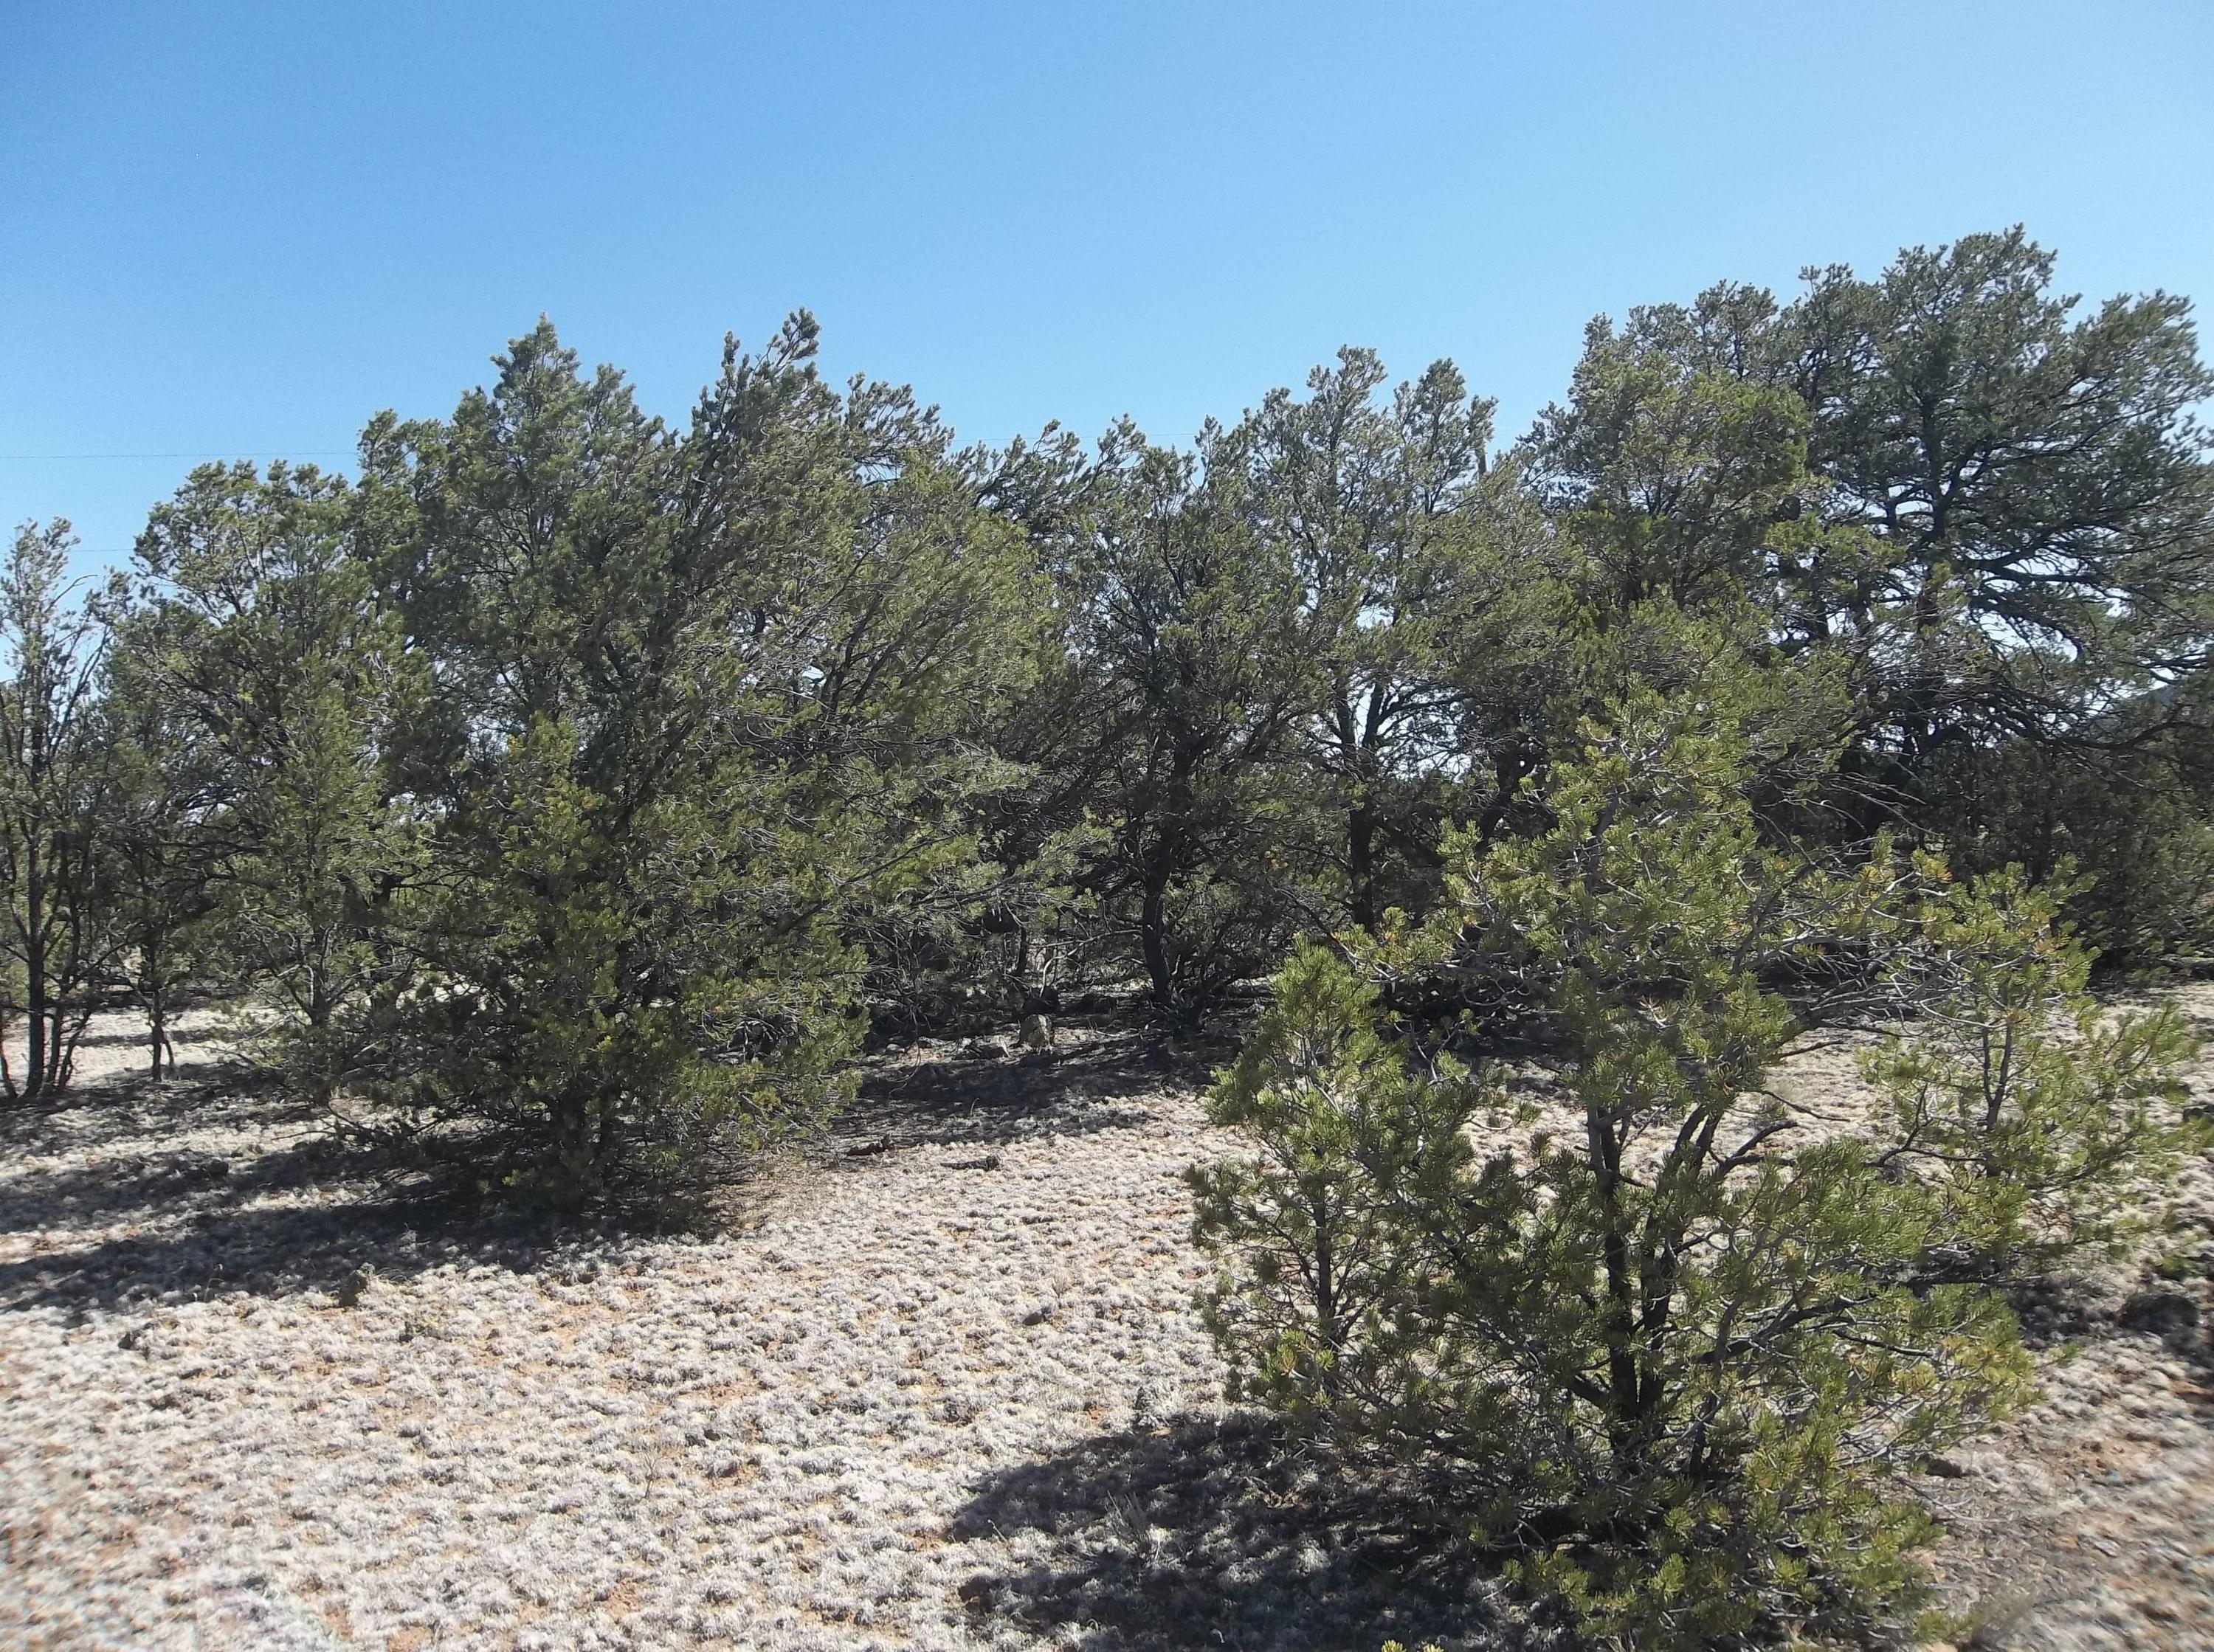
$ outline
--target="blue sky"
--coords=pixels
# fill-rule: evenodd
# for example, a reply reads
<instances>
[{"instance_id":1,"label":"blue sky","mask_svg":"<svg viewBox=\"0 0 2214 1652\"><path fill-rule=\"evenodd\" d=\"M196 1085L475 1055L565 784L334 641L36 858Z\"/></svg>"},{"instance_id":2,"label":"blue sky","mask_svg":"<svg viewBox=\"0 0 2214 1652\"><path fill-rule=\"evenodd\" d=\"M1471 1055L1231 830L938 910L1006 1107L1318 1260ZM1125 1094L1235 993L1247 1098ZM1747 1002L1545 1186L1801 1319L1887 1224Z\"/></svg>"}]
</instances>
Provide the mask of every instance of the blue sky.
<instances>
[{"instance_id":1,"label":"blue sky","mask_svg":"<svg viewBox=\"0 0 2214 1652\"><path fill-rule=\"evenodd\" d=\"M652 410L679 418L714 367L724 332L759 341L802 304L823 319L828 368L913 382L967 436L998 441L1056 418L1090 435L1125 411L1165 438L1242 408L1349 341L1377 346L1398 372L1452 355L1516 430L1564 384L1586 320L1734 277L1785 287L1808 262L1878 266L1894 248L2020 222L2060 253L2064 283L2092 296L2158 287L2214 300L2214 7L2205 1L1976 3L1079 4L749 5L0 3L0 523L68 515L95 564L121 550L197 455L311 456L340 465L370 412L446 412L504 342L546 312L587 358L622 366Z\"/></svg>"}]
</instances>

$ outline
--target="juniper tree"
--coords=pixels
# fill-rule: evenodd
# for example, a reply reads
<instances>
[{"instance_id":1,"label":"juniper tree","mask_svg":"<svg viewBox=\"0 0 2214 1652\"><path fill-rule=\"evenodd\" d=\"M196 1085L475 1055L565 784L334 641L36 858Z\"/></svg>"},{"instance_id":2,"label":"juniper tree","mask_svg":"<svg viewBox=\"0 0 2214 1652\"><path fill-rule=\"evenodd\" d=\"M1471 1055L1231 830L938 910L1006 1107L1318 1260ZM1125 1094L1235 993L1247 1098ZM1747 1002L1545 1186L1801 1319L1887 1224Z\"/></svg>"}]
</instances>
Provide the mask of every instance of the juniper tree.
<instances>
[{"instance_id":1,"label":"juniper tree","mask_svg":"<svg viewBox=\"0 0 2214 1652\"><path fill-rule=\"evenodd\" d=\"M1234 465L1214 463L1222 433L1210 429L1192 454L1157 448L1125 424L1103 443L1101 498L1065 574L1065 595L1075 613L1069 643L1089 690L1097 803L1114 838L1104 889L1114 919L1127 929L1159 1011L1179 1023L1196 1019L1230 981L1269 966L1294 925L1294 887L1307 859L1314 802L1297 765L1296 720L1312 698L1314 664L1300 645L1298 591L1287 548L1257 536L1241 505L1242 480Z\"/></svg>"},{"instance_id":2,"label":"juniper tree","mask_svg":"<svg viewBox=\"0 0 2214 1652\"><path fill-rule=\"evenodd\" d=\"M1530 739L1526 722L1545 649L1550 566L1538 523L1516 507L1522 493L1511 466L1495 472L1490 449L1492 402L1473 396L1451 362L1439 362L1380 400L1385 371L1373 351L1349 349L1309 376L1305 400L1279 389L1225 436L1210 460L1239 469L1239 498L1257 541L1278 548L1297 586L1300 650L1313 664L1298 724L1305 764L1330 790L1340 820L1311 880L1324 910L1372 929L1387 906L1421 905L1434 883L1437 846L1445 820L1453 813L1499 814L1519 785Z\"/></svg>"},{"instance_id":3,"label":"juniper tree","mask_svg":"<svg viewBox=\"0 0 2214 1652\"><path fill-rule=\"evenodd\" d=\"M1805 494L1813 489L1807 469L1808 414L1791 389L1734 372L1734 357L1718 360L1703 321L1666 306L1636 310L1619 331L1604 316L1588 326L1568 402L1544 410L1528 444L1536 481L1584 557L1581 584L1601 606L1625 609L1660 597L1686 608L1754 597L1774 604ZM1726 310L1733 293L1726 290L1705 302Z\"/></svg>"},{"instance_id":4,"label":"juniper tree","mask_svg":"<svg viewBox=\"0 0 2214 1652\"><path fill-rule=\"evenodd\" d=\"M419 821L386 770L396 730L419 715L421 686L391 609L376 594L357 530L359 503L344 479L278 462L264 472L248 464L204 466L152 515L133 552L139 597L120 624L129 671L142 697L159 701L159 715L188 722L209 770L200 832L230 981L249 991L258 1035L309 1093L327 1099L359 1054L360 1013L394 968L390 944L380 933L422 869Z\"/></svg>"},{"instance_id":5,"label":"juniper tree","mask_svg":"<svg viewBox=\"0 0 2214 1652\"><path fill-rule=\"evenodd\" d=\"M196 985L237 981L236 962L223 963L218 841L213 826L223 795L223 763L205 730L146 674L127 643L110 651L102 708L110 771L107 800L101 825L109 865L110 894L121 948L119 980L147 1019L148 1072L156 1081L174 1074L177 1057L168 1030L180 998Z\"/></svg>"},{"instance_id":6,"label":"juniper tree","mask_svg":"<svg viewBox=\"0 0 2214 1652\"><path fill-rule=\"evenodd\" d=\"M403 966L376 1007L376 1058L357 1076L364 1094L453 1128L488 1182L563 1205L699 1192L743 1149L817 1118L848 1086L871 917L974 860L961 796L994 783L994 765L972 737L980 710L1019 674L1025 585L1019 544L975 508L934 423L902 391L858 382L842 397L816 375L813 323L797 316L759 357L731 348L682 436L643 414L611 369L587 377L547 326L514 342L493 388L466 398L452 419L373 427L364 495L378 574L440 689L392 762L427 808L438 875L397 937Z\"/></svg>"}]
</instances>

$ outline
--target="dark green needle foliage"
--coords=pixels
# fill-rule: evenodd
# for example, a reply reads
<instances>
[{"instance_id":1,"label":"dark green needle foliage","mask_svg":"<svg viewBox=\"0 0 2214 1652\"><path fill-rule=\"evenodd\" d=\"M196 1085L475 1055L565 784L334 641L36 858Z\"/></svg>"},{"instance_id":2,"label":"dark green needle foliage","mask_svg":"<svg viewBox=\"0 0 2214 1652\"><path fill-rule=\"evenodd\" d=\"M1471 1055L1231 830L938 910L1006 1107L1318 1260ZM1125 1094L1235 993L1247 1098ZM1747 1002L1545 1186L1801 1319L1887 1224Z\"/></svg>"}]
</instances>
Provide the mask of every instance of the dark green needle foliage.
<instances>
[{"instance_id":1,"label":"dark green needle foliage","mask_svg":"<svg viewBox=\"0 0 2214 1652\"><path fill-rule=\"evenodd\" d=\"M1492 452L1492 403L1474 396L1452 362L1440 362L1384 397L1387 374L1373 352L1349 349L1309 376L1305 400L1278 390L1221 440L1211 460L1238 470L1239 507L1257 542L1275 546L1294 586L1300 652L1310 670L1296 726L1299 766L1327 792L1329 816L1307 846L1317 860L1306 872L1309 906L1372 929L1388 906L1423 906L1435 893L1440 843L1447 820L1471 816L1495 821L1514 800L1531 752L1532 719L1549 668L1557 665L1563 607L1551 547L1516 466Z\"/></svg>"},{"instance_id":2,"label":"dark green needle foliage","mask_svg":"<svg viewBox=\"0 0 2214 1652\"><path fill-rule=\"evenodd\" d=\"M1795 653L1829 655L1853 686L1834 817L1848 839L1899 821L1942 844L1963 873L2021 863L2043 878L2070 857L2087 874L2071 911L2088 938L2118 957L2197 947L2210 918L2209 759L2201 692L2214 574L2214 489L2199 410L2211 388L2186 300L2158 292L2087 306L2053 288L2053 257L2017 229L1905 252L1872 279L1838 266L1809 271L1795 302L1735 283L1592 326L1568 401L1543 415L1528 448L1543 495L1585 561L1579 580L1596 601L1618 605L1662 594L1693 607L1752 599L1771 637Z\"/></svg>"},{"instance_id":3,"label":"dark green needle foliage","mask_svg":"<svg viewBox=\"0 0 2214 1652\"><path fill-rule=\"evenodd\" d=\"M113 770L98 690L106 639L99 614L69 576L69 558L76 542L67 521L21 524L0 568L0 1092L11 1100L50 1100L70 1086L79 1043L124 941L103 835L113 798Z\"/></svg>"},{"instance_id":4,"label":"dark green needle foliage","mask_svg":"<svg viewBox=\"0 0 2214 1652\"><path fill-rule=\"evenodd\" d=\"M452 421L372 428L362 511L378 576L438 691L388 755L392 783L429 805L432 865L395 938L405 964L370 1005L358 1087L408 1116L452 1125L504 1185L566 1205L645 1187L672 1195L714 1186L741 1153L819 1118L844 1090L859 1027L865 920L972 863L963 799L994 783L995 763L974 739L982 706L1020 680L1029 597L1018 539L974 508L934 422L901 392L859 382L841 396L815 374L813 323L799 317L758 357L732 350L682 436L642 415L617 375L583 375L546 326L515 344L493 390L466 399Z\"/></svg>"},{"instance_id":5,"label":"dark green needle foliage","mask_svg":"<svg viewBox=\"0 0 2214 1652\"><path fill-rule=\"evenodd\" d=\"M153 1015L192 973L241 989L264 1051L346 1122L498 1192L560 1205L693 1204L769 1138L819 1119L848 1084L874 938L992 881L976 841L984 802L1015 774L984 742L994 710L1036 670L1040 599L1021 534L977 504L969 464L906 392L860 381L839 393L813 370L814 325L799 316L757 357L731 349L683 433L645 416L613 370L587 375L543 324L501 357L499 380L444 420L372 422L354 484L280 466L208 467L156 513L139 546L138 590L114 614L119 648L109 703L129 794L111 833L131 921L128 973ZM158 766L170 780L162 797L140 796ZM197 902L171 885L195 868Z\"/></svg>"},{"instance_id":6,"label":"dark green needle foliage","mask_svg":"<svg viewBox=\"0 0 2214 1652\"><path fill-rule=\"evenodd\" d=\"M1297 880L1318 823L1298 753L1298 721L1316 691L1314 664L1300 645L1297 583L1287 548L1256 532L1246 514L1244 478L1221 456L1221 432L1208 431L1196 454L1156 447L1126 424L1104 442L1097 502L1061 579L1071 616L1068 646L1087 700L1094 741L1084 756L1098 812L1111 832L1100 880L1108 921L1121 931L1160 1015L1178 1027L1196 1021L1232 981L1266 971L1300 925Z\"/></svg>"},{"instance_id":7,"label":"dark green needle foliage","mask_svg":"<svg viewBox=\"0 0 2214 1652\"><path fill-rule=\"evenodd\" d=\"M356 492L342 479L278 463L264 473L245 465L204 467L153 515L136 548L137 592L117 619L120 653L115 683L119 723L148 759L161 753L174 789L167 826L143 817L125 838L141 857L158 851L145 831L190 829L171 849L190 854L205 870L211 919L221 936L205 980L251 991L247 1014L258 1045L306 1092L327 1101L358 1056L359 1015L400 967L388 936L395 904L419 877L425 862L421 812L388 781L387 761L396 732L413 719L427 688L358 544ZM149 860L133 879L156 875Z\"/></svg>"}]
</instances>

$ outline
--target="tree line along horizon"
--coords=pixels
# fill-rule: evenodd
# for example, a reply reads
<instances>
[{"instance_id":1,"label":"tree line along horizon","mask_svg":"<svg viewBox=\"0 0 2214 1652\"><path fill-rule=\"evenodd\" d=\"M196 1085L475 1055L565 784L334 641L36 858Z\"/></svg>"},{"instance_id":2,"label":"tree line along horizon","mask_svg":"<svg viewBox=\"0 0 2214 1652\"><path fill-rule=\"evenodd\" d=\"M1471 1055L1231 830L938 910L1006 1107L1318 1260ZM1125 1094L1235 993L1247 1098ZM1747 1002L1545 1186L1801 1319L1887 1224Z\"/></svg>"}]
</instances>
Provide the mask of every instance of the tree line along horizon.
<instances>
[{"instance_id":1,"label":"tree line along horizon","mask_svg":"<svg viewBox=\"0 0 2214 1652\"><path fill-rule=\"evenodd\" d=\"M2184 299L2156 292L2087 307L2052 289L2052 259L2018 229L1904 253L1877 276L1814 268L1789 300L1737 283L1591 324L1567 394L1511 443L1449 361L1398 384L1358 348L1178 448L1134 426L967 448L905 387L823 380L804 312L755 354L734 343L682 428L645 415L614 369L585 372L542 320L444 419L372 418L352 479L284 462L200 466L151 515L126 570L84 598L67 581L67 524L24 525L0 581L0 873L9 892L0 1082L18 1103L57 1097L95 1009L137 1006L158 1076L179 1004L220 996L240 1006L242 1045L357 1134L492 1198L574 1209L688 1206L847 1096L869 1029L940 1027L1051 988L1135 979L1161 1022L1190 1031L1254 978L1277 986L1211 1105L1260 1155L1194 1171L1200 1236L1224 1262L1208 1313L1246 1394L1327 1434L1600 1633L1688 1643L1884 1620L1917 1597L1911 1552L1929 1530L1902 1466L2008 1405L2027 1381L2004 1288L2125 1228L2129 1179L2162 1175L2197 1139L2174 1117L2189 1032L2172 1010L2103 1019L2084 993L2092 949L2122 966L2207 949L2214 916L2214 768L2205 654L2214 631L2214 472L2197 411L2211 387ZM1883 1106L1865 1131L1799 1145L1764 1076L1808 1028L1885 1026L1866 1069ZM1552 1052L1581 1124L1555 1135L1483 1060L1502 1034ZM1480 1120L1523 1144L1480 1155Z\"/></svg>"}]
</instances>

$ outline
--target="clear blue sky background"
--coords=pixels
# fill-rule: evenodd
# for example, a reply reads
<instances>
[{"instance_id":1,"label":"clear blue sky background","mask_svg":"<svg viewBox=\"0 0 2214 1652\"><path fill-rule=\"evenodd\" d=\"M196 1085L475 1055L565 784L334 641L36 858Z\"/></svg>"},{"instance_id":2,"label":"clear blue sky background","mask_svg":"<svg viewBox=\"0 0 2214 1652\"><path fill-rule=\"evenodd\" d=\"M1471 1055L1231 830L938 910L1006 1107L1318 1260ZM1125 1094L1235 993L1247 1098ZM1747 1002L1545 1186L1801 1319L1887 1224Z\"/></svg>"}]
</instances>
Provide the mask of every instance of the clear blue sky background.
<instances>
[{"instance_id":1,"label":"clear blue sky background","mask_svg":"<svg viewBox=\"0 0 2214 1652\"><path fill-rule=\"evenodd\" d=\"M652 410L679 418L713 368L725 329L757 341L802 304L823 318L829 369L911 381L968 436L999 441L1057 418L1090 435L1127 411L1159 436L1185 437L1208 412L1232 415L1349 341L1376 345L1401 372L1450 354L1517 430L1564 384L1586 320L1735 277L1786 288L1808 262L1878 266L1894 248L2021 221L2061 254L2064 282L2092 296L2157 287L2214 299L2214 3L1867 3L1184 4L488 4L0 3L0 523L69 515L95 564L121 550L196 455L343 457L370 411L445 412L504 342L546 311L585 357L624 367Z\"/></svg>"}]
</instances>

